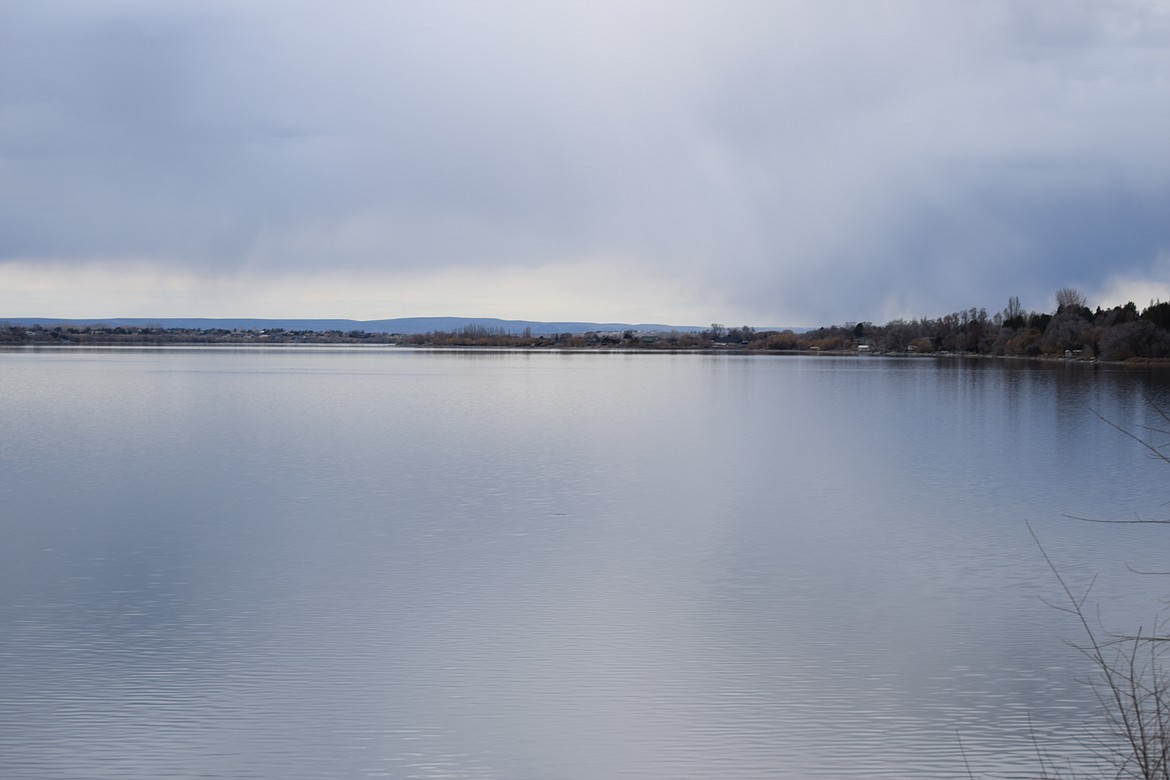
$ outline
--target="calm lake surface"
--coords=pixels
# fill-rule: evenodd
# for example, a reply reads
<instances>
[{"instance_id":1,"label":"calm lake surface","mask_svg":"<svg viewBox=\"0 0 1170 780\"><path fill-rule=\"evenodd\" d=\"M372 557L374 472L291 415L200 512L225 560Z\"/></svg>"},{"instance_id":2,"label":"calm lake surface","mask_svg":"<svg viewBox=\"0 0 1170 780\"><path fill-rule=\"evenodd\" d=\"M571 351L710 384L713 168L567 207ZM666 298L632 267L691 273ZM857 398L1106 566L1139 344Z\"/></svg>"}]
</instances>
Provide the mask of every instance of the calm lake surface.
<instances>
[{"instance_id":1,"label":"calm lake surface","mask_svg":"<svg viewBox=\"0 0 1170 780\"><path fill-rule=\"evenodd\" d=\"M1170 531L1158 526L1104 526L1067 518L1166 517L1170 470L1095 415L1132 429L1158 423L1148 400L1170 406L1170 378L1161 373L1074 365L919 359L453 351L176 348L0 352L0 776L15 778L566 778L966 778L959 737L976 777L1039 776L1032 735L1066 767L1092 766L1083 742L1096 717L1084 659L1064 641L1079 638L1075 621L1043 603L1061 596L1025 526L1030 522L1054 560L1079 588L1098 575L1091 598L1112 627L1150 626L1170 582L1127 572L1126 566L1165 570Z\"/></svg>"}]
</instances>

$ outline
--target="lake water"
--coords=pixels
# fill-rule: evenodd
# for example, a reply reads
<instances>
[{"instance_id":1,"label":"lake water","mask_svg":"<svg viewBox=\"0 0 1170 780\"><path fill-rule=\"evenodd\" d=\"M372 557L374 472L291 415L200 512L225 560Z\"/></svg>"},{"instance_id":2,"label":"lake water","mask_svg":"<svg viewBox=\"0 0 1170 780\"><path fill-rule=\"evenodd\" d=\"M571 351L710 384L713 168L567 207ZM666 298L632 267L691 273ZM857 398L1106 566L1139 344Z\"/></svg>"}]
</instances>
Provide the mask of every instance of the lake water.
<instances>
[{"instance_id":1,"label":"lake water","mask_svg":"<svg viewBox=\"0 0 1170 780\"><path fill-rule=\"evenodd\" d=\"M0 776L16 778L532 778L951 778L980 777L1039 776L1035 742L1072 769L1091 765L1085 742L1096 715L1085 659L1064 642L1080 638L1074 620L1048 605L1061 595L1025 525L1030 522L1055 562L1078 588L1098 576L1090 599L1117 629L1149 626L1170 583L1125 568L1164 569L1170 531L1158 526L1105 526L1067 518L1165 517L1169 469L1095 415L1132 429L1158 422L1148 402L1170 405L1166 374L1075 365L920 359L457 351L174 348L0 352Z\"/></svg>"}]
</instances>

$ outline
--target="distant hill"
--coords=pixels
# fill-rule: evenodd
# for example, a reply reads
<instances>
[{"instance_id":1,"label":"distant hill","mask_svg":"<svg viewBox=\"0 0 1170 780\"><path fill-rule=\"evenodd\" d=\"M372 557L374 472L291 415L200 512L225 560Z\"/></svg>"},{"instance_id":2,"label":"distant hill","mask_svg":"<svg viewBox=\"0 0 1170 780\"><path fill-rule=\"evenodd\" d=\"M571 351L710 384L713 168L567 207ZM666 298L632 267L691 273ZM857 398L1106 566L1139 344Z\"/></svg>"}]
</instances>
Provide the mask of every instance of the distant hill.
<instances>
[{"instance_id":1,"label":"distant hill","mask_svg":"<svg viewBox=\"0 0 1170 780\"><path fill-rule=\"evenodd\" d=\"M0 318L0 322L26 326L39 325L44 327L67 326L147 327L152 326L181 329L270 330L274 329L316 331L338 330L344 332L359 330L371 333L420 334L435 332L456 332L468 327L485 328L512 334L523 334L527 328L534 335L570 333L625 331L693 332L703 330L708 326L677 326L661 324L645 324L574 322L546 322L489 318L439 317L414 317L364 321L344 319L170 318L118 318L96 319L19 318Z\"/></svg>"}]
</instances>

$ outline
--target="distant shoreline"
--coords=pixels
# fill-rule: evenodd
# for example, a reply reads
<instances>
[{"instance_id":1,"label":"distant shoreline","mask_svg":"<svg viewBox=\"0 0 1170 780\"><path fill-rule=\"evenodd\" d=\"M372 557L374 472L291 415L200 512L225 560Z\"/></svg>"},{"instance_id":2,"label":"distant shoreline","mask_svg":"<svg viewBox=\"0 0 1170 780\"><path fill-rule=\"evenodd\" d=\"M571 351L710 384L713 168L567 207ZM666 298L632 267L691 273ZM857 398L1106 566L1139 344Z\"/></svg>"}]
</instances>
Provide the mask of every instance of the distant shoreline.
<instances>
[{"instance_id":1,"label":"distant shoreline","mask_svg":"<svg viewBox=\"0 0 1170 780\"><path fill-rule=\"evenodd\" d=\"M665 355L705 355L848 358L861 360L874 359L946 360L951 359L988 359L1012 362L1136 368L1170 368L1170 358L1133 358L1122 361L1113 361L1045 355L1028 356L943 352L859 352L855 350L837 350L751 349L738 347L654 348L642 346L569 346L417 345L392 342L379 343L361 342L267 342L251 340L208 343L195 341L136 342L36 343L19 344L0 341L0 352L133 351L226 350L317 351L371 350L435 352L472 352L526 354Z\"/></svg>"},{"instance_id":2,"label":"distant shoreline","mask_svg":"<svg viewBox=\"0 0 1170 780\"><path fill-rule=\"evenodd\" d=\"M708 351L777 354L1015 357L1095 364L1099 362L1161 365L1170 359L1170 303L1154 303L1141 311L1132 303L1107 309L1090 310L1075 290L1061 289L1054 313L1025 312L1014 297L1001 313L972 308L935 318L891 321L882 326L863 321L810 329L761 329L713 324L708 328L634 325L455 318L419 318L362 322L350 320L111 320L81 324L76 321L30 320L0 321L0 344L37 346L288 345L373 345L405 347L678 352Z\"/></svg>"}]
</instances>

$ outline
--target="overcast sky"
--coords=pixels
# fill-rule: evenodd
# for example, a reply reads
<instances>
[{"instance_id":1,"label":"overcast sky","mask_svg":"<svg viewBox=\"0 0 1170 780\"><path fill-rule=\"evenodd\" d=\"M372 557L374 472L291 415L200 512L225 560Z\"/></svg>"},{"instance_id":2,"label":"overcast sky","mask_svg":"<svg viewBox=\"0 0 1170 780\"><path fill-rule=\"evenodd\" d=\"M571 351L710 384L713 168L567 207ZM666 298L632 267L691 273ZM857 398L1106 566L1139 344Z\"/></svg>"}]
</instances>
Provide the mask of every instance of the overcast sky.
<instances>
[{"instance_id":1,"label":"overcast sky","mask_svg":"<svg viewBox=\"0 0 1170 780\"><path fill-rule=\"evenodd\" d=\"M692 324L811 325L936 315L976 305L999 311L1016 294L1027 309L1051 310L1057 287L1076 286L1096 305L1170 299L1170 2L1148 0L888 0L445 2L58 0L0 0L0 316L218 316L379 318L442 315Z\"/></svg>"}]
</instances>

